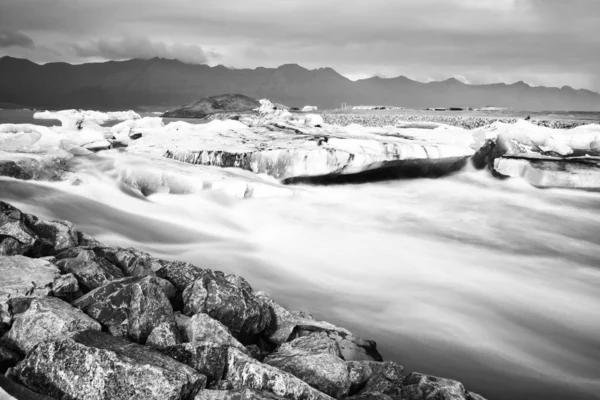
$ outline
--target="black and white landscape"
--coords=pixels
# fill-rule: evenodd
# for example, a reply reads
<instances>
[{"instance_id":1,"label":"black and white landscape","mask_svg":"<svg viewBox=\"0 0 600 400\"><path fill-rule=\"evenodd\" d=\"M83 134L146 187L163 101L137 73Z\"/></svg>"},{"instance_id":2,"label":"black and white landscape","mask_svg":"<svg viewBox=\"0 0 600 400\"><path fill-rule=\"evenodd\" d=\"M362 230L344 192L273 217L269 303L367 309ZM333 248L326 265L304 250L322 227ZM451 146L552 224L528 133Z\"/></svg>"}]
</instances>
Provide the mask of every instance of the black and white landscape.
<instances>
[{"instance_id":1,"label":"black and white landscape","mask_svg":"<svg viewBox=\"0 0 600 400\"><path fill-rule=\"evenodd\" d=\"M0 399L118 399L461 400L600 399L600 93L599 58L600 10L596 1L476 0L330 1L243 2L104 0L42 2L0 0Z\"/></svg>"}]
</instances>

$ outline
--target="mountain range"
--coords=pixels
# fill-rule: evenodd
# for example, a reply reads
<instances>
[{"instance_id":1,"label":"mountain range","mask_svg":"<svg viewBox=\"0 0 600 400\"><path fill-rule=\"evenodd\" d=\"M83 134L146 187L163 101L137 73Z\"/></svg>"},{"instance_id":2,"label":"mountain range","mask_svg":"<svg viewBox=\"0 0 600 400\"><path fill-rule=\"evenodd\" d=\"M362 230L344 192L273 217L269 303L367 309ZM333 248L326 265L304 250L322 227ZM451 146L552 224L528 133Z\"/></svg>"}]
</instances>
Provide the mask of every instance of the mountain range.
<instances>
[{"instance_id":1,"label":"mountain range","mask_svg":"<svg viewBox=\"0 0 600 400\"><path fill-rule=\"evenodd\" d=\"M73 65L66 63L49 63L40 65L28 60L5 56L0 59L0 103L39 108L94 108L98 109L147 108L164 109L191 102L200 98L227 93L240 93L255 98L264 98L293 107L314 105L322 109L339 108L343 102L352 105L385 105L412 108L445 107L481 107L490 106L532 111L557 110L600 111L600 94L587 90L576 90L567 86L561 88L533 87L523 82L508 84L469 85L453 78L442 81L423 83L401 76L394 78L374 77L353 82L330 68L307 69L295 64L286 64L277 68L231 69L220 65L215 66L188 64L179 61L156 58L145 60L137 59Z\"/></svg>"}]
</instances>

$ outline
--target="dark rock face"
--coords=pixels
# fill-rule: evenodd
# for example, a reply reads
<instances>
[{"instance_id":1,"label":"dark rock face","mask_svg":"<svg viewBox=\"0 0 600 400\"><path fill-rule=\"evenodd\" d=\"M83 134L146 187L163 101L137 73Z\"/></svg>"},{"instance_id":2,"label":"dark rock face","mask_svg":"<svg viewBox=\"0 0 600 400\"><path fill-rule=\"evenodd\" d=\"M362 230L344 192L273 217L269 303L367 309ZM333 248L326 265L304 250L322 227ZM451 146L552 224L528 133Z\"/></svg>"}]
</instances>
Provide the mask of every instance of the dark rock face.
<instances>
[{"instance_id":1,"label":"dark rock face","mask_svg":"<svg viewBox=\"0 0 600 400\"><path fill-rule=\"evenodd\" d=\"M230 330L234 337L238 338L243 343L253 336L261 332L267 327L270 320L270 313L267 305L253 294L250 286L244 279L209 270L204 270L196 281L185 289L183 293L184 313L190 316L197 313L205 313L224 324Z\"/></svg>"},{"instance_id":2,"label":"dark rock face","mask_svg":"<svg viewBox=\"0 0 600 400\"><path fill-rule=\"evenodd\" d=\"M265 391L260 391L248 388L241 388L243 389L230 390L226 391L222 390L204 390L198 393L194 400L283 400L284 398Z\"/></svg>"},{"instance_id":3,"label":"dark rock face","mask_svg":"<svg viewBox=\"0 0 600 400\"><path fill-rule=\"evenodd\" d=\"M173 110L168 111L162 115L162 117L175 118L204 118L214 113L231 112L250 112L256 108L260 107L260 103L255 99L239 94L226 94L204 98Z\"/></svg>"},{"instance_id":4,"label":"dark rock face","mask_svg":"<svg viewBox=\"0 0 600 400\"><path fill-rule=\"evenodd\" d=\"M404 377L402 373L404 368L397 363L391 362L357 361L349 361L347 363L351 384L350 393L361 398L378 398L385 399L402 400L402 395L401 391Z\"/></svg>"},{"instance_id":5,"label":"dark rock face","mask_svg":"<svg viewBox=\"0 0 600 400\"><path fill-rule=\"evenodd\" d=\"M156 271L156 275L161 278L165 279L172 283L178 290L182 292L191 284L201 277L203 269L186 262L172 261L163 261L163 265L160 269Z\"/></svg>"},{"instance_id":6,"label":"dark rock face","mask_svg":"<svg viewBox=\"0 0 600 400\"><path fill-rule=\"evenodd\" d=\"M23 353L27 353L40 342L47 340L51 340L66 336L70 336L78 332L86 330L101 330L100 324L86 315L78 309L59 299L51 297L34 298L30 304L28 309L16 316L12 327L5 337L7 342Z\"/></svg>"},{"instance_id":7,"label":"dark rock face","mask_svg":"<svg viewBox=\"0 0 600 400\"><path fill-rule=\"evenodd\" d=\"M24 254L29 255L35 252L37 247L40 245L34 232L25 225L25 215L20 211L7 203L0 201L0 255L20 255Z\"/></svg>"},{"instance_id":8,"label":"dark rock face","mask_svg":"<svg viewBox=\"0 0 600 400\"><path fill-rule=\"evenodd\" d=\"M0 345L0 375L4 374L8 369L14 366L21 360L21 356L15 352L5 347ZM0 399L2 398L0 395Z\"/></svg>"},{"instance_id":9,"label":"dark rock face","mask_svg":"<svg viewBox=\"0 0 600 400\"><path fill-rule=\"evenodd\" d=\"M51 255L78 245L78 234L74 227L70 222L64 221L43 221L39 220L35 217L33 217L33 222L29 225L33 232L43 241L46 248L46 255Z\"/></svg>"},{"instance_id":10,"label":"dark rock face","mask_svg":"<svg viewBox=\"0 0 600 400\"><path fill-rule=\"evenodd\" d=\"M68 302L71 302L81 296L82 292L80 291L78 282L76 278L73 274L69 273L61 276L54 281L52 287L52 295L59 298L63 299Z\"/></svg>"},{"instance_id":11,"label":"dark rock face","mask_svg":"<svg viewBox=\"0 0 600 400\"><path fill-rule=\"evenodd\" d=\"M411 400L463 400L476 399L478 395L468 393L460 382L454 380L442 378L416 373L411 373L403 380L402 399Z\"/></svg>"},{"instance_id":12,"label":"dark rock face","mask_svg":"<svg viewBox=\"0 0 600 400\"><path fill-rule=\"evenodd\" d=\"M228 355L225 379L230 382L236 389L240 389L244 387L271 392L286 399L299 400L329 400L333 398L315 389L306 383L292 375L277 368L260 362L235 349L230 349Z\"/></svg>"},{"instance_id":13,"label":"dark rock face","mask_svg":"<svg viewBox=\"0 0 600 400\"><path fill-rule=\"evenodd\" d=\"M214 346L209 344L187 343L177 345L168 347L163 350L163 353L178 361L183 363L193 368L200 373L206 376L208 384L219 381L223 378L227 358L228 346Z\"/></svg>"},{"instance_id":14,"label":"dark rock face","mask_svg":"<svg viewBox=\"0 0 600 400\"><path fill-rule=\"evenodd\" d=\"M8 371L8 377L39 393L44 393L56 398L81 399L128 399L137 398L163 400L175 400L193 398L197 391L205 386L206 378L191 368L166 356L120 338L113 337L99 332L87 331L70 338L42 343L33 349L22 362Z\"/></svg>"},{"instance_id":15,"label":"dark rock face","mask_svg":"<svg viewBox=\"0 0 600 400\"><path fill-rule=\"evenodd\" d=\"M325 333L321 332L296 339L282 345L273 353L264 359L264 363L274 366L299 378L313 387L335 398L342 398L348 394L350 387L350 381L348 369L345 362L341 359L339 349L335 341L331 340Z\"/></svg>"},{"instance_id":16,"label":"dark rock face","mask_svg":"<svg viewBox=\"0 0 600 400\"><path fill-rule=\"evenodd\" d=\"M83 248L75 258L65 258L56 263L63 273L72 273L77 279L82 290L87 292L98 288L116 279L123 278L124 276L121 270L105 259L96 255L93 250L83 250Z\"/></svg>"},{"instance_id":17,"label":"dark rock face","mask_svg":"<svg viewBox=\"0 0 600 400\"><path fill-rule=\"evenodd\" d=\"M114 281L91 292L76 300L73 304L98 321L112 334L118 336L126 336L139 343L145 343L155 326L166 323L175 327L175 321L172 308L168 300L160 286L157 278L149 277L139 278L133 277Z\"/></svg>"}]
</instances>

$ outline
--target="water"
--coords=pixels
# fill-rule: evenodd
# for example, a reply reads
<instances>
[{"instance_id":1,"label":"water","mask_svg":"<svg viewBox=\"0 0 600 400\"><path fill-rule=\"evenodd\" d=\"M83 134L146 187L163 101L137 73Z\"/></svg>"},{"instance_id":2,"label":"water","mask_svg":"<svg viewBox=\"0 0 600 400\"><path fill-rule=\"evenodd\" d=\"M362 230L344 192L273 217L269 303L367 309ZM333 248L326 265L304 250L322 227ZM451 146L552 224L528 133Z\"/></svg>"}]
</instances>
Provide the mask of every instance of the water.
<instances>
[{"instance_id":1,"label":"water","mask_svg":"<svg viewBox=\"0 0 600 400\"><path fill-rule=\"evenodd\" d=\"M538 190L518 180L497 180L486 171L465 170L445 178L402 180L356 185L316 186L283 186L271 183L273 197L238 199L216 189L187 194L156 193L146 198L123 184L125 174L133 182L137 171L147 177L160 171L171 176L184 173L183 165L167 160L152 167L117 151L81 159L71 167L82 177L82 184L26 182L0 177L0 199L46 219L66 219L106 244L135 247L163 258L190 261L200 266L245 276L256 290L268 290L285 308L310 310L316 317L348 328L362 337L376 340L384 358L400 362L407 369L461 380L470 391L479 392L490 400L571 399L600 399L600 193L552 189ZM205 180L208 173L247 180L249 176L215 168L185 165L186 178L178 193L186 193L185 184Z\"/></svg>"}]
</instances>

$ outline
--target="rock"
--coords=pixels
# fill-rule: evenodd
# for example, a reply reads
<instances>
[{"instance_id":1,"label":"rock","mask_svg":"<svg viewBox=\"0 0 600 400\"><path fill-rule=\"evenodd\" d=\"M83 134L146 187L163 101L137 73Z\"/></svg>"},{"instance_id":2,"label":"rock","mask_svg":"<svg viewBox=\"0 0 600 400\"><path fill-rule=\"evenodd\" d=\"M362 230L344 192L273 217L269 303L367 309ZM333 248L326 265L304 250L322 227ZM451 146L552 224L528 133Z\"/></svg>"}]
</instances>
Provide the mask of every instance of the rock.
<instances>
[{"instance_id":1,"label":"rock","mask_svg":"<svg viewBox=\"0 0 600 400\"><path fill-rule=\"evenodd\" d=\"M164 266L156 271L156 275L161 278L165 279L172 283L178 290L182 292L191 284L201 277L204 270L189 263L176 261L168 262L170 261L164 261Z\"/></svg>"},{"instance_id":2,"label":"rock","mask_svg":"<svg viewBox=\"0 0 600 400\"><path fill-rule=\"evenodd\" d=\"M265 329L270 321L270 312L267 305L254 295L249 284L242 278L227 276L220 271L203 270L197 280L183 291L184 313L190 316L197 313L205 313L224 324L236 338L243 342L247 341Z\"/></svg>"},{"instance_id":3,"label":"rock","mask_svg":"<svg viewBox=\"0 0 600 400\"><path fill-rule=\"evenodd\" d=\"M330 339L335 341L339 348L342 358L347 361L383 361L374 341L361 339L360 337L355 336L345 329L337 327L331 324L325 322L313 321L308 320L297 324L289 338L290 341L298 337L309 335L313 332L325 332Z\"/></svg>"},{"instance_id":4,"label":"rock","mask_svg":"<svg viewBox=\"0 0 600 400\"><path fill-rule=\"evenodd\" d=\"M203 390L199 392L193 400L283 400L284 398L265 391L260 391L248 388L225 391L219 390Z\"/></svg>"},{"instance_id":5,"label":"rock","mask_svg":"<svg viewBox=\"0 0 600 400\"><path fill-rule=\"evenodd\" d=\"M63 275L59 277L53 282L52 289L52 295L59 298L63 299L68 302L72 302L83 294L80 290L78 282L76 278L73 274L69 273L70 274Z\"/></svg>"},{"instance_id":6,"label":"rock","mask_svg":"<svg viewBox=\"0 0 600 400\"><path fill-rule=\"evenodd\" d=\"M138 278L132 277L111 282L77 299L73 304L98 321L114 336L126 336L138 343L144 344L154 328L163 323L171 325L175 328L175 321L171 305L159 285L157 278L151 277Z\"/></svg>"},{"instance_id":7,"label":"rock","mask_svg":"<svg viewBox=\"0 0 600 400\"><path fill-rule=\"evenodd\" d=\"M77 279L81 289L87 292L98 288L114 280L125 277L122 271L104 258L98 256L91 250L79 250L79 254L74 258L65 258L56 263L63 273L72 273Z\"/></svg>"},{"instance_id":8,"label":"rock","mask_svg":"<svg viewBox=\"0 0 600 400\"><path fill-rule=\"evenodd\" d=\"M462 383L454 380L442 378L416 373L411 373L403 380L402 397L403 400L427 400L431 399L450 400L467 400L467 393Z\"/></svg>"},{"instance_id":9,"label":"rock","mask_svg":"<svg viewBox=\"0 0 600 400\"><path fill-rule=\"evenodd\" d=\"M153 328L153 329L147 339L146 345L160 350L171 346L177 345L180 341L179 336L179 332L176 326L172 323L163 322L157 326Z\"/></svg>"},{"instance_id":10,"label":"rock","mask_svg":"<svg viewBox=\"0 0 600 400\"><path fill-rule=\"evenodd\" d=\"M60 154L43 154L8 152L0 150L0 176L5 176L23 180L39 180L56 181L65 179L68 175L67 161L72 155L66 152L60 152Z\"/></svg>"},{"instance_id":11,"label":"rock","mask_svg":"<svg viewBox=\"0 0 600 400\"><path fill-rule=\"evenodd\" d=\"M45 296L51 293L53 283L60 275L59 269L54 265L46 261L39 259L32 259L21 255L13 256L0 256L0 330L5 329L10 325L12 318L7 302L11 298L22 296Z\"/></svg>"},{"instance_id":12,"label":"rock","mask_svg":"<svg viewBox=\"0 0 600 400\"><path fill-rule=\"evenodd\" d=\"M229 346L216 346L209 344L189 343L185 343L168 347L162 350L163 353L178 361L183 363L193 368L200 373L206 376L209 385L213 382L220 381L223 377L227 359L228 350Z\"/></svg>"},{"instance_id":13,"label":"rock","mask_svg":"<svg viewBox=\"0 0 600 400\"><path fill-rule=\"evenodd\" d=\"M403 367L397 363L391 362L357 361L349 361L347 364L351 383L350 394L359 396L363 398L378 398L385 399L402 400L401 390L403 382L404 376L402 375Z\"/></svg>"},{"instance_id":14,"label":"rock","mask_svg":"<svg viewBox=\"0 0 600 400\"><path fill-rule=\"evenodd\" d=\"M78 246L78 235L72 223L65 221L46 221L38 220L36 217L30 216L32 222L29 226L34 233L44 242L45 251L43 255L53 255L61 251Z\"/></svg>"},{"instance_id":15,"label":"rock","mask_svg":"<svg viewBox=\"0 0 600 400\"><path fill-rule=\"evenodd\" d=\"M230 346L235 347L244 352L246 351L245 347L236 339L231 334L229 330L223 324L207 315L208 314L199 313L190 318L185 327L185 333L184 337L188 342L205 344L209 344L213 346Z\"/></svg>"},{"instance_id":16,"label":"rock","mask_svg":"<svg viewBox=\"0 0 600 400\"><path fill-rule=\"evenodd\" d=\"M254 293L256 294L254 295L266 304L270 312L270 322L265 332L267 338L275 345L280 345L286 342L292 333L296 325L296 323L300 318L290 312L275 302L269 294L263 291Z\"/></svg>"},{"instance_id":17,"label":"rock","mask_svg":"<svg viewBox=\"0 0 600 400\"><path fill-rule=\"evenodd\" d=\"M348 394L350 387L350 381L348 369L345 362L341 358L336 342L331 340L325 332L321 332L298 338L282 345L273 353L264 359L264 363L274 366L295 376L322 392L339 399L344 397Z\"/></svg>"},{"instance_id":18,"label":"rock","mask_svg":"<svg viewBox=\"0 0 600 400\"><path fill-rule=\"evenodd\" d=\"M40 393L44 393L56 398L82 399L141 399L174 400L193 398L200 388L205 387L206 378L191 368L159 353L121 338L113 337L100 332L86 331L69 338L41 343L30 352L25 359L7 373L8 377Z\"/></svg>"},{"instance_id":19,"label":"rock","mask_svg":"<svg viewBox=\"0 0 600 400\"><path fill-rule=\"evenodd\" d=\"M0 375L0 400L43 400L55 400L51 398L43 395L41 395L31 391L25 387L14 382L10 380L2 375Z\"/></svg>"},{"instance_id":20,"label":"rock","mask_svg":"<svg viewBox=\"0 0 600 400\"><path fill-rule=\"evenodd\" d=\"M20 355L4 346L0 345L0 375L2 375L10 368L16 365L22 358Z\"/></svg>"},{"instance_id":21,"label":"rock","mask_svg":"<svg viewBox=\"0 0 600 400\"><path fill-rule=\"evenodd\" d=\"M235 112L251 112L260 106L260 103L255 99L239 94L224 94L201 99L188 104L166 112L161 116L167 118L204 118L214 113Z\"/></svg>"},{"instance_id":22,"label":"rock","mask_svg":"<svg viewBox=\"0 0 600 400\"><path fill-rule=\"evenodd\" d=\"M78 309L59 299L51 297L33 298L28 309L24 312L16 316L11 329L5 336L6 342L23 353L27 353L40 342L73 335L78 332L86 330L101 330L100 324L86 315Z\"/></svg>"},{"instance_id":23,"label":"rock","mask_svg":"<svg viewBox=\"0 0 600 400\"><path fill-rule=\"evenodd\" d=\"M228 353L226 372L225 379L231 382L235 389L240 389L244 387L271 392L278 396L294 400L329 400L333 398L315 389L306 383L292 375L277 368L260 362L241 352L235 349L230 349Z\"/></svg>"},{"instance_id":24,"label":"rock","mask_svg":"<svg viewBox=\"0 0 600 400\"><path fill-rule=\"evenodd\" d=\"M9 256L14 255L20 255L24 254L29 255L36 252L37 248L41 246L36 235L25 223L25 215L20 211L11 205L7 203L0 201L0 256L5 255Z\"/></svg>"}]
</instances>

